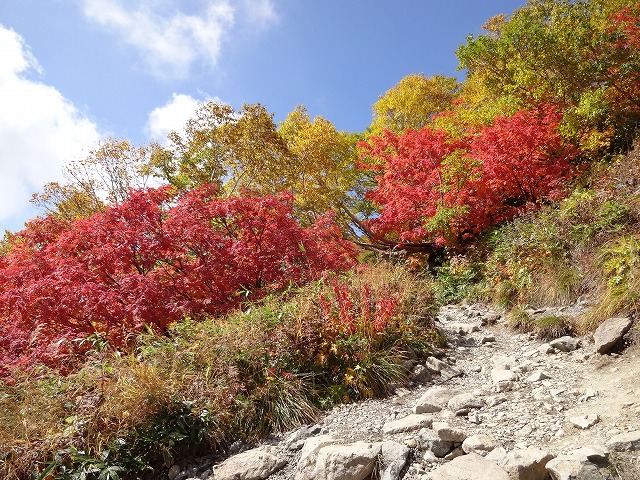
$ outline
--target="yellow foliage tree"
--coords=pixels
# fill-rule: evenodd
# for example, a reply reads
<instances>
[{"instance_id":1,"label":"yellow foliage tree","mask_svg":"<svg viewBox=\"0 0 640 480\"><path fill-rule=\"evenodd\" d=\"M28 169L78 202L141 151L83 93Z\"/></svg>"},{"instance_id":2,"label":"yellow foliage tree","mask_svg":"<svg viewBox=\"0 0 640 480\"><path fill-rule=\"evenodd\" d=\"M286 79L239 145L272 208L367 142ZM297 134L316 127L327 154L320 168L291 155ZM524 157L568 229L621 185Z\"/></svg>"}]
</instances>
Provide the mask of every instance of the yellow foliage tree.
<instances>
[{"instance_id":1,"label":"yellow foliage tree","mask_svg":"<svg viewBox=\"0 0 640 480\"><path fill-rule=\"evenodd\" d=\"M373 120L370 126L371 132L376 135L380 134L386 129L396 133L401 133L408 129L419 129L428 124L434 115L443 111L450 109L459 89L459 84L455 78L439 75L428 77L421 74L410 74L402 79L382 96L373 106Z\"/></svg>"}]
</instances>

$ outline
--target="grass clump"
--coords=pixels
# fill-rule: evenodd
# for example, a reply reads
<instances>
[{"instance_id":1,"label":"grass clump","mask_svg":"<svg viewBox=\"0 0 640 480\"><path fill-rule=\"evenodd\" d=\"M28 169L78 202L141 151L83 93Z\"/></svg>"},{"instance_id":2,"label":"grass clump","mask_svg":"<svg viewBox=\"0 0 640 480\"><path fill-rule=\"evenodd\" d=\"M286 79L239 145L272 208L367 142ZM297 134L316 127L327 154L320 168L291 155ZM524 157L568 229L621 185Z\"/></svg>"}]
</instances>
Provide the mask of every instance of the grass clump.
<instances>
[{"instance_id":1,"label":"grass clump","mask_svg":"<svg viewBox=\"0 0 640 480\"><path fill-rule=\"evenodd\" d=\"M546 315L533 320L534 327L533 329L537 338L545 340L552 340L570 334L572 329L567 318L563 316L551 315Z\"/></svg>"}]
</instances>

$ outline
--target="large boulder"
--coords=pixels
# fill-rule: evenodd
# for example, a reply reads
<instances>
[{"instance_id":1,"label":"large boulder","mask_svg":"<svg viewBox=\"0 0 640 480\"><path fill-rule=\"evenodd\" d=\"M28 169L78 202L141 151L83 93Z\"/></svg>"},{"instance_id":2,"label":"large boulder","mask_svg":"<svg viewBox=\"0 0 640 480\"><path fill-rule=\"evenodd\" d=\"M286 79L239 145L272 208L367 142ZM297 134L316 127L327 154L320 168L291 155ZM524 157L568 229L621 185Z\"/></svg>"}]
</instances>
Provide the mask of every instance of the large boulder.
<instances>
[{"instance_id":1,"label":"large boulder","mask_svg":"<svg viewBox=\"0 0 640 480\"><path fill-rule=\"evenodd\" d=\"M629 317L614 317L606 320L597 328L593 335L596 351L601 354L608 352L630 329L633 324L633 318Z\"/></svg>"},{"instance_id":2,"label":"large boulder","mask_svg":"<svg viewBox=\"0 0 640 480\"><path fill-rule=\"evenodd\" d=\"M389 435L417 430L426 427L431 428L433 421L432 417L430 415L418 414L411 414L405 417L388 422L383 425L383 434Z\"/></svg>"}]
</instances>

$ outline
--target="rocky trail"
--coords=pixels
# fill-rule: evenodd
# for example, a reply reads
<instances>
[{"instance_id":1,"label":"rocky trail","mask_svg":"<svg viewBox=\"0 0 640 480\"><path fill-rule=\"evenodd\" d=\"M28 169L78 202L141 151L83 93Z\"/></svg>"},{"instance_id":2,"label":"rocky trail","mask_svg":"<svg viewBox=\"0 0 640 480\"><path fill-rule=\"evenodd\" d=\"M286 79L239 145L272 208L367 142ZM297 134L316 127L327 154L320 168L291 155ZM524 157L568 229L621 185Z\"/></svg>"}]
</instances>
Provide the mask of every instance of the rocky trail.
<instances>
[{"instance_id":1,"label":"rocky trail","mask_svg":"<svg viewBox=\"0 0 640 480\"><path fill-rule=\"evenodd\" d=\"M339 406L328 412L315 424L284 435L269 437L263 445L252 449L239 445L225 461L210 457L172 466L168 473L169 480L205 479L216 480L364 480L370 478L416 480L510 479L531 480L640 480L640 357L640 347L632 340L637 334L630 318L611 319L592 336L578 338L564 337L548 342L507 329L502 315L483 306L444 306L438 317L439 326L447 336L448 348L423 363L412 366L414 384L409 388L398 388L392 397ZM533 316L556 314L570 316L579 314L581 305L559 309L544 309L528 312Z\"/></svg>"}]
</instances>

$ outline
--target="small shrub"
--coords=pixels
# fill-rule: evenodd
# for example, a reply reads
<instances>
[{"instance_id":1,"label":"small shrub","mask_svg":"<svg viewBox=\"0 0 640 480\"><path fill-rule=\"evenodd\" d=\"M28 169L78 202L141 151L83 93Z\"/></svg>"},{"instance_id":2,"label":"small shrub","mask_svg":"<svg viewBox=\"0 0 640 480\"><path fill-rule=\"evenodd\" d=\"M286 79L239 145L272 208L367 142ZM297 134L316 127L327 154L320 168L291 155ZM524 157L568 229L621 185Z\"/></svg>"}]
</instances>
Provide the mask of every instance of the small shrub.
<instances>
[{"instance_id":1,"label":"small shrub","mask_svg":"<svg viewBox=\"0 0 640 480\"><path fill-rule=\"evenodd\" d=\"M458 256L450 259L445 265L436 268L436 281L434 285L435 296L440 304L447 304L461 301L472 294L475 284L481 279L481 266L477 263L473 263L464 257Z\"/></svg>"},{"instance_id":2,"label":"small shrub","mask_svg":"<svg viewBox=\"0 0 640 480\"><path fill-rule=\"evenodd\" d=\"M551 315L547 315L533 320L533 329L536 335L536 337L545 340L550 340L567 335L571 332L571 328L566 317Z\"/></svg>"},{"instance_id":3,"label":"small shrub","mask_svg":"<svg viewBox=\"0 0 640 480\"><path fill-rule=\"evenodd\" d=\"M513 329L524 333L528 333L533 331L535 327L534 321L527 312L520 308L515 308L509 312L507 316L507 323L509 327Z\"/></svg>"}]
</instances>

